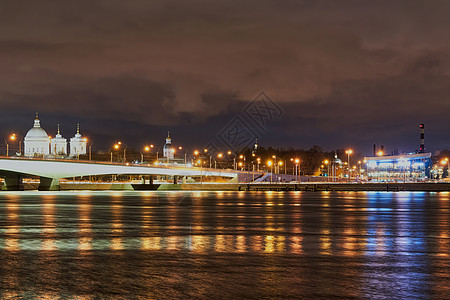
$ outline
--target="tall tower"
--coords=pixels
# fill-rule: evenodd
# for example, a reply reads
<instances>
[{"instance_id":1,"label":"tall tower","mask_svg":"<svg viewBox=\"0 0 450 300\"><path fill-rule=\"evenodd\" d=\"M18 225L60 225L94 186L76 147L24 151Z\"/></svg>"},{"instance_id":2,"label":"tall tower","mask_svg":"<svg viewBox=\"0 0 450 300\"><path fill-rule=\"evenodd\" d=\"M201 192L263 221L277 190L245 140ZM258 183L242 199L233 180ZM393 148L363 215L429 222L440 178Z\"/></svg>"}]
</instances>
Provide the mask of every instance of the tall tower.
<instances>
[{"instance_id":1,"label":"tall tower","mask_svg":"<svg viewBox=\"0 0 450 300\"><path fill-rule=\"evenodd\" d=\"M163 148L163 156L169 159L174 159L174 150L172 146L171 137L170 139L170 134L168 131L168 135L166 139L166 142Z\"/></svg>"},{"instance_id":2,"label":"tall tower","mask_svg":"<svg viewBox=\"0 0 450 300\"><path fill-rule=\"evenodd\" d=\"M57 156L57 155L66 156L67 154L67 141L60 133L60 127L58 123L58 129L55 138L51 138L51 154Z\"/></svg>"},{"instance_id":3,"label":"tall tower","mask_svg":"<svg viewBox=\"0 0 450 300\"><path fill-rule=\"evenodd\" d=\"M425 151L424 133L424 124L420 124L420 142L419 153L424 153Z\"/></svg>"},{"instance_id":4,"label":"tall tower","mask_svg":"<svg viewBox=\"0 0 450 300\"><path fill-rule=\"evenodd\" d=\"M75 156L84 155L86 154L87 143L87 139L82 137L80 133L79 124L77 124L77 132L74 137L70 139L70 156L75 157Z\"/></svg>"}]
</instances>

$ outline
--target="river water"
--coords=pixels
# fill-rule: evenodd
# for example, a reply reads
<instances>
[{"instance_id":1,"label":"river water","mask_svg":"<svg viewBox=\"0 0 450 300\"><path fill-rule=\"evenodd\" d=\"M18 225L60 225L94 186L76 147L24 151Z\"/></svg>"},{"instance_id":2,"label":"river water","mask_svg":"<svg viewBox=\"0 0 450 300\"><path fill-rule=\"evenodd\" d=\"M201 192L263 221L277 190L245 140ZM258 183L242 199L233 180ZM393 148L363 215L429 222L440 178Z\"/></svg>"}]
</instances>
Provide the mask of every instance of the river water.
<instances>
[{"instance_id":1,"label":"river water","mask_svg":"<svg viewBox=\"0 0 450 300\"><path fill-rule=\"evenodd\" d=\"M123 298L141 299L156 298L307 298L311 299L339 297L343 298L410 299L437 298L448 299L450 295L450 193L396 192L204 192L113 191L108 192L0 192L0 298L82 299Z\"/></svg>"}]
</instances>

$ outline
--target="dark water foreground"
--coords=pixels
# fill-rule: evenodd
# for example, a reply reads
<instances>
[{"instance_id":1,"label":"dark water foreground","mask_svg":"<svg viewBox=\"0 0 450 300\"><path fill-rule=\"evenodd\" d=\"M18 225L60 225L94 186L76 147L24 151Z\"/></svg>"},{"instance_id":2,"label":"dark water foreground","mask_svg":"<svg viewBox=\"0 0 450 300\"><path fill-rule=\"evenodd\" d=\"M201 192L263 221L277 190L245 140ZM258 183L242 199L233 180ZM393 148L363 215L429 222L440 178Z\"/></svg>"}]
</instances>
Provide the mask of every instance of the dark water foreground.
<instances>
[{"instance_id":1,"label":"dark water foreground","mask_svg":"<svg viewBox=\"0 0 450 300\"><path fill-rule=\"evenodd\" d=\"M39 298L44 299L67 298L89 299L110 298L265 298L374 298L394 299L437 298L448 299L450 295L450 193L394 192L153 192L0 192L0 298Z\"/></svg>"}]
</instances>

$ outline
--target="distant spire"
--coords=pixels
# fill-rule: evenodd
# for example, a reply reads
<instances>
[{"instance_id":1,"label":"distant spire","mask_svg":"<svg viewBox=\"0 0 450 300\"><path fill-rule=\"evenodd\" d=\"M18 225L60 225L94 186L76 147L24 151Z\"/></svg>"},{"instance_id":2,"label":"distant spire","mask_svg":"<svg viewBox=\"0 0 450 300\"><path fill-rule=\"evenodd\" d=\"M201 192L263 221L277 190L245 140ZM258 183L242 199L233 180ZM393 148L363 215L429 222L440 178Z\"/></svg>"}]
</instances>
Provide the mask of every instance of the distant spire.
<instances>
[{"instance_id":1,"label":"distant spire","mask_svg":"<svg viewBox=\"0 0 450 300\"><path fill-rule=\"evenodd\" d=\"M79 134L79 123L77 123L77 134Z\"/></svg>"},{"instance_id":2,"label":"distant spire","mask_svg":"<svg viewBox=\"0 0 450 300\"><path fill-rule=\"evenodd\" d=\"M60 132L60 124L58 124L57 126L58 130L57 128L57 133L59 136Z\"/></svg>"},{"instance_id":3,"label":"distant spire","mask_svg":"<svg viewBox=\"0 0 450 300\"><path fill-rule=\"evenodd\" d=\"M34 127L36 128L40 127L40 121L38 117L38 113L36 111L36 116L34 122Z\"/></svg>"},{"instance_id":4,"label":"distant spire","mask_svg":"<svg viewBox=\"0 0 450 300\"><path fill-rule=\"evenodd\" d=\"M170 132L168 130L168 138L170 138Z\"/></svg>"}]
</instances>

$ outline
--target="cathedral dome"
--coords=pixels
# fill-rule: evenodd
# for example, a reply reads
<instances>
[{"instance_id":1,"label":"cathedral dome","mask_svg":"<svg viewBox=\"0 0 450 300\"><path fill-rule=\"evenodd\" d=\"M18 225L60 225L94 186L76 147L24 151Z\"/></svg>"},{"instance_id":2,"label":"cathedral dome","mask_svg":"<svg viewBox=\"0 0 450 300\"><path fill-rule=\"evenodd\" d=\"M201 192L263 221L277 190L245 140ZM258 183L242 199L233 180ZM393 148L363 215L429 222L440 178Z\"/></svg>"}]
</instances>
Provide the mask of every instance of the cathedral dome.
<instances>
[{"instance_id":1,"label":"cathedral dome","mask_svg":"<svg viewBox=\"0 0 450 300\"><path fill-rule=\"evenodd\" d=\"M25 140L48 140L48 135L46 131L42 128L40 127L40 123L39 119L36 118L34 121L34 125L27 133L25 137Z\"/></svg>"}]
</instances>

